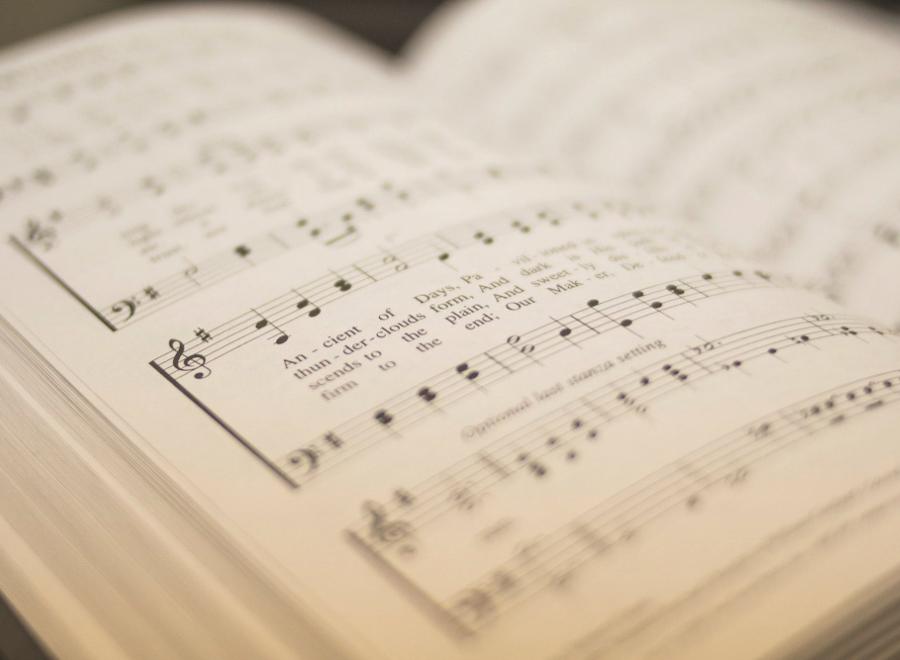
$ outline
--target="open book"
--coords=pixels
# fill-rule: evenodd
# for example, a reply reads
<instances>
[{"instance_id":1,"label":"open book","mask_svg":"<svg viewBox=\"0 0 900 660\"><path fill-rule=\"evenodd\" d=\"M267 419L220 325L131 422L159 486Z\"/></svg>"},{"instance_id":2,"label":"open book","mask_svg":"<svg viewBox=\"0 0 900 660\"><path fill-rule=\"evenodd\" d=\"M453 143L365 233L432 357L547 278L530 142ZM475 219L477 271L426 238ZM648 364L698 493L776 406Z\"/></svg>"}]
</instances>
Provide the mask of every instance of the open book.
<instances>
[{"instance_id":1,"label":"open book","mask_svg":"<svg viewBox=\"0 0 900 660\"><path fill-rule=\"evenodd\" d=\"M201 6L125 13L35 41L0 57L0 215L0 587L51 654L66 658L558 658L880 657L896 650L900 605L900 52L895 34L865 17L810 3L707 0L476 0L447 8L396 62L309 17L268 7Z\"/></svg>"}]
</instances>

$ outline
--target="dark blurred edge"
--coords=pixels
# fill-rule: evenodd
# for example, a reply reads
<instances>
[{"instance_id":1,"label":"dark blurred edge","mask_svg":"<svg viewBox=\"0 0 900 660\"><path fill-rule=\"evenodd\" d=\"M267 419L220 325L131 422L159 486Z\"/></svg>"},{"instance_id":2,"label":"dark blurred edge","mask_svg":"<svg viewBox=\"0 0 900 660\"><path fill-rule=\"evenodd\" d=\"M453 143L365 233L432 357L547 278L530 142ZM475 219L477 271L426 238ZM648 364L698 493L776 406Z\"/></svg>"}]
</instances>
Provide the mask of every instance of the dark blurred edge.
<instances>
[{"instance_id":1,"label":"dark blurred edge","mask_svg":"<svg viewBox=\"0 0 900 660\"><path fill-rule=\"evenodd\" d=\"M274 4L303 8L339 25L390 52L398 52L411 34L443 0L273 0ZM13 0L0 0L0 48L37 34L116 9L146 4L178 4L173 1L158 0L152 3L141 0L34 0L18 3Z\"/></svg>"},{"instance_id":2,"label":"dark blurred edge","mask_svg":"<svg viewBox=\"0 0 900 660\"><path fill-rule=\"evenodd\" d=\"M441 4L443 0L297 0L280 4L303 7L391 52L398 52L419 25ZM0 48L34 35L118 8L146 4L140 0L82 0L75 2L64 0L37 0L15 3L11 0L4 0L0 6ZM48 658L0 592L0 660L44 660ZM856 0L865 4L896 12L900 10L900 0Z\"/></svg>"},{"instance_id":3,"label":"dark blurred edge","mask_svg":"<svg viewBox=\"0 0 900 660\"><path fill-rule=\"evenodd\" d=\"M24 624L16 611L0 592L0 660L46 660L50 657L36 641L36 635Z\"/></svg>"},{"instance_id":4,"label":"dark blurred edge","mask_svg":"<svg viewBox=\"0 0 900 660\"><path fill-rule=\"evenodd\" d=\"M426 17L440 4L443 0L271 0L278 4L301 7L343 26L352 32L391 52L397 52ZM150 3L145 0L32 0L26 1L0 0L0 48L31 36L118 8ZM900 0L836 0L848 4L863 4L896 12L900 10ZM157 4L167 4L166 0L158 0Z\"/></svg>"}]
</instances>

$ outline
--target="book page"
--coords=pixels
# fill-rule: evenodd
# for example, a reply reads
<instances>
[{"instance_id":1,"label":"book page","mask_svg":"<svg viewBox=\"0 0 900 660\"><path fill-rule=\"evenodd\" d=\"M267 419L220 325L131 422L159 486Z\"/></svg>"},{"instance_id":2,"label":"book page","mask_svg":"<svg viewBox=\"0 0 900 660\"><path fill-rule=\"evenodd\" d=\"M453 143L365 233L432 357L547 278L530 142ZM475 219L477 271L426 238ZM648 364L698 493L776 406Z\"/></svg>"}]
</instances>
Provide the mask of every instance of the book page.
<instances>
[{"instance_id":1,"label":"book page","mask_svg":"<svg viewBox=\"0 0 900 660\"><path fill-rule=\"evenodd\" d=\"M32 467L61 461L20 428L4 429L3 566L3 589L31 579L62 603L80 602L106 647L134 656L253 657L262 657L527 658L654 655L693 658L776 651L896 570L900 512L900 458L895 441L900 405L900 341L890 330L743 258L721 255L640 206L518 160L498 156L431 119L397 90L379 62L312 24L245 11L192 9L152 14L5 59L1 69L9 105L1 129L18 147L3 160L5 242L0 250L0 304L10 337L68 400L73 419L101 417L136 467L190 495L189 521L213 520L262 593L277 585L283 596L247 601L231 582L193 592L194 573L168 574L153 562L129 563L145 542L110 522L131 491L102 502L96 521L78 526L90 497L40 498ZM173 533L202 575L213 568L192 538ZM48 482L76 491L79 475L48 469ZM75 426L67 449L82 451L92 433ZM0 378L20 384L35 376L11 365ZM309 644L296 631L314 625L320 636ZM7 388L23 399L39 396L24 386Z\"/></svg>"},{"instance_id":2,"label":"book page","mask_svg":"<svg viewBox=\"0 0 900 660\"><path fill-rule=\"evenodd\" d=\"M900 320L898 280L900 199L896 184L900 168L900 26L819 2L708 0L631 0L518 2L514 1L457 2L421 39L409 58L416 80L440 108L478 134L510 150L536 154L580 172L603 185L631 189L639 198L655 201L708 237L826 289L834 297L895 326Z\"/></svg>"}]
</instances>

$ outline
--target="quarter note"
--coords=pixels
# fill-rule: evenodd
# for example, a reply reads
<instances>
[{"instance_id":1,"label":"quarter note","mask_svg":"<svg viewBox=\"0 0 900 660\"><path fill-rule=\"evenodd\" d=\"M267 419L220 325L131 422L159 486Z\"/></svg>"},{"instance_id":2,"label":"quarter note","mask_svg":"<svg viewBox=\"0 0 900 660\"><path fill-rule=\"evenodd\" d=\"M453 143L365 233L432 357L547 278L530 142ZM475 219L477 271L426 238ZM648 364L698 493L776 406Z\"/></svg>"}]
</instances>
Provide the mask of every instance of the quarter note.
<instances>
[{"instance_id":1,"label":"quarter note","mask_svg":"<svg viewBox=\"0 0 900 660\"><path fill-rule=\"evenodd\" d=\"M531 458L529 454L523 452L517 457L517 461L524 465L536 478L542 478L546 475L548 471L545 465L539 461Z\"/></svg>"},{"instance_id":2,"label":"quarter note","mask_svg":"<svg viewBox=\"0 0 900 660\"><path fill-rule=\"evenodd\" d=\"M494 243L494 238L488 235L482 231L477 231L473 236L475 240L480 242L485 245L490 245Z\"/></svg>"},{"instance_id":3,"label":"quarter note","mask_svg":"<svg viewBox=\"0 0 900 660\"><path fill-rule=\"evenodd\" d=\"M457 373L458 373L468 380L475 381L479 376L480 374L479 370L471 369L468 363L460 363L456 368Z\"/></svg>"},{"instance_id":4,"label":"quarter note","mask_svg":"<svg viewBox=\"0 0 900 660\"><path fill-rule=\"evenodd\" d=\"M313 319L320 314L320 308L305 297L295 290L294 293L296 293L300 299L295 305L296 309L301 310L309 309L306 315Z\"/></svg>"},{"instance_id":5,"label":"quarter note","mask_svg":"<svg viewBox=\"0 0 900 660\"><path fill-rule=\"evenodd\" d=\"M271 321L255 310L251 310L261 318L256 322L255 327L258 330L262 330L270 326L270 325L279 333L275 339L275 344L281 345L288 341L289 337L281 328Z\"/></svg>"}]
</instances>

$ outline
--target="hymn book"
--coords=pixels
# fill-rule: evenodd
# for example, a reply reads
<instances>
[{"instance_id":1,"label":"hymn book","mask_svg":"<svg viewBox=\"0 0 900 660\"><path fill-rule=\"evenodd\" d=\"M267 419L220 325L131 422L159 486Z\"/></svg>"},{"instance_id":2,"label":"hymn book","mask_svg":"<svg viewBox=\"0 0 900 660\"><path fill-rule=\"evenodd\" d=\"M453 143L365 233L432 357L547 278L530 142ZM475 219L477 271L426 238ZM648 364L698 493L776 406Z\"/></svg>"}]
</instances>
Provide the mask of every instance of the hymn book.
<instances>
[{"instance_id":1,"label":"hymn book","mask_svg":"<svg viewBox=\"0 0 900 660\"><path fill-rule=\"evenodd\" d=\"M634 0L472 0L441 11L396 61L297 11L234 5L156 8L113 15L28 43L0 57L0 214L4 238L0 263L0 587L51 655L67 658L557 658L885 657L895 648L900 575L900 53L895 34L868 17L810 3Z\"/></svg>"}]
</instances>

